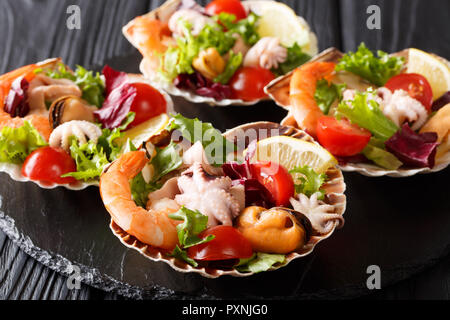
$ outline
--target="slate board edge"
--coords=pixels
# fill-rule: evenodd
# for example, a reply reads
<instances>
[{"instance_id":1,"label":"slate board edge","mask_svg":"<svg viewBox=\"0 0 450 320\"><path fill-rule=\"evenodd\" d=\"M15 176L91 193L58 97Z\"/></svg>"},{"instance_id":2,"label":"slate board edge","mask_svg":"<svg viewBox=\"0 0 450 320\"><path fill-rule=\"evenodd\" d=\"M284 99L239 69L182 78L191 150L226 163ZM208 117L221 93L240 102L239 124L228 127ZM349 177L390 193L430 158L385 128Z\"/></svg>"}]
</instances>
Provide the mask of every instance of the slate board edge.
<instances>
[{"instance_id":1,"label":"slate board edge","mask_svg":"<svg viewBox=\"0 0 450 320\"><path fill-rule=\"evenodd\" d=\"M192 300L199 299L203 300L207 299L212 300L218 298L208 294L207 292L202 292L194 296L176 292L170 289L156 285L150 288L139 288L117 280L107 275L101 274L97 269L88 267L77 263L73 263L61 256L52 254L34 245L29 237L19 232L15 225L14 219L0 211L0 229L24 252L39 262L62 275L68 278L72 273L72 266L77 265L81 271L81 282L98 289L108 292L114 292L125 297L133 299L148 299L161 300L165 299L170 300L181 299ZM363 286L347 286L330 290L325 290L310 294L300 294L294 297L272 297L271 299L346 299L362 297L370 292ZM435 265L443 258L450 254L450 246L447 246L444 251L434 256L428 258L428 261L419 265L412 264L399 266L392 272L399 275L395 281L383 284L383 288L393 285L419 273ZM257 296L248 298L257 299Z\"/></svg>"}]
</instances>

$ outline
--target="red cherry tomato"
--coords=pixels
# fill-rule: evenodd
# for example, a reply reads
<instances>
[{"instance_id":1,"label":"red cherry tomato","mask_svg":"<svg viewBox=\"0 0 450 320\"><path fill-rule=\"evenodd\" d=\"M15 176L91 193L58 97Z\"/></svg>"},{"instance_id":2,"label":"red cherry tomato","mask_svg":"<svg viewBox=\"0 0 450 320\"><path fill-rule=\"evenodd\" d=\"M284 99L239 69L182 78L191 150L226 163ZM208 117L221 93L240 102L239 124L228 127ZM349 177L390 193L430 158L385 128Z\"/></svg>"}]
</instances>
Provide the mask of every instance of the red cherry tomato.
<instances>
[{"instance_id":1,"label":"red cherry tomato","mask_svg":"<svg viewBox=\"0 0 450 320\"><path fill-rule=\"evenodd\" d=\"M243 67L236 71L229 84L232 92L232 97L236 99L241 99L246 101L250 101L260 99L265 97L264 88L267 84L275 78L274 74L270 70L258 67Z\"/></svg>"},{"instance_id":2,"label":"red cherry tomato","mask_svg":"<svg viewBox=\"0 0 450 320\"><path fill-rule=\"evenodd\" d=\"M347 119L338 120L329 116L324 116L319 118L317 128L317 137L321 145L334 155L344 157L353 156L361 152L368 143L371 137L371 133L365 129L361 128L355 124L351 124Z\"/></svg>"},{"instance_id":3,"label":"red cherry tomato","mask_svg":"<svg viewBox=\"0 0 450 320\"><path fill-rule=\"evenodd\" d=\"M214 239L208 242L188 248L188 255L191 259L203 261L211 261L235 259L248 258L252 256L253 252L250 242L236 229L230 226L225 226L222 225L218 226L212 227L200 233L199 237L202 239L210 235L215 235Z\"/></svg>"},{"instance_id":4,"label":"red cherry tomato","mask_svg":"<svg viewBox=\"0 0 450 320\"><path fill-rule=\"evenodd\" d=\"M163 95L157 90L151 86L145 83L135 83L131 84L137 89L137 94L131 106L130 111L135 112L135 118L133 122L128 126L128 130L129 129L158 115L166 112L166 101Z\"/></svg>"},{"instance_id":5,"label":"red cherry tomato","mask_svg":"<svg viewBox=\"0 0 450 320\"><path fill-rule=\"evenodd\" d=\"M385 86L393 92L399 89L405 90L411 97L421 102L427 110L431 110L431 108L433 101L433 94L432 89L429 83L425 77L419 74L409 73L411 74L401 74L393 77L387 82Z\"/></svg>"},{"instance_id":6,"label":"red cherry tomato","mask_svg":"<svg viewBox=\"0 0 450 320\"><path fill-rule=\"evenodd\" d=\"M295 191L294 186L294 182L292 177L290 173L282 166L276 163L272 162L261 162L263 161L252 164L251 168L253 177L255 177L270 193L276 206L285 206L289 205L289 199L294 196Z\"/></svg>"},{"instance_id":7,"label":"red cherry tomato","mask_svg":"<svg viewBox=\"0 0 450 320\"><path fill-rule=\"evenodd\" d=\"M247 18L247 14L245 9L239 0L214 0L207 5L205 9L206 14L211 16L220 14L221 12L225 12L230 14L234 14L236 17L236 21Z\"/></svg>"},{"instance_id":8,"label":"red cherry tomato","mask_svg":"<svg viewBox=\"0 0 450 320\"><path fill-rule=\"evenodd\" d=\"M77 181L72 177L67 177L63 178L60 176L68 173L77 171L76 163L67 152L62 149L57 148L47 147L40 148L32 152L26 159L22 167L22 174L27 177L33 180L50 183L65 184L74 183Z\"/></svg>"}]
</instances>

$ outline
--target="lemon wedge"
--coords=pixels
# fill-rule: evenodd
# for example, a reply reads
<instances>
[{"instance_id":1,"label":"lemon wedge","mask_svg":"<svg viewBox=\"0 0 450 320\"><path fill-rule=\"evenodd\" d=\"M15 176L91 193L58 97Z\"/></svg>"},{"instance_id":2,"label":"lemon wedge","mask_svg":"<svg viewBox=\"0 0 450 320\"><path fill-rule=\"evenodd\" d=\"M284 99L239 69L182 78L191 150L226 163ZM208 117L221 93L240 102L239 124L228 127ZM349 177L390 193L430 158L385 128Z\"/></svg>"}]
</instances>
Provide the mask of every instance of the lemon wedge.
<instances>
[{"instance_id":1,"label":"lemon wedge","mask_svg":"<svg viewBox=\"0 0 450 320\"><path fill-rule=\"evenodd\" d=\"M313 169L318 173L324 173L331 167L337 164L337 160L325 149L317 144L286 136L276 136L260 140L257 145L257 150L255 156L258 161L272 161L280 164L288 170L291 170L299 166L303 166L307 165Z\"/></svg>"},{"instance_id":2,"label":"lemon wedge","mask_svg":"<svg viewBox=\"0 0 450 320\"><path fill-rule=\"evenodd\" d=\"M426 77L432 88L433 94L433 100L440 98L445 93L450 90L450 66L444 62L439 58L421 50L412 48L413 49L409 49L409 53L407 73L417 73Z\"/></svg>"},{"instance_id":3,"label":"lemon wedge","mask_svg":"<svg viewBox=\"0 0 450 320\"><path fill-rule=\"evenodd\" d=\"M318 43L317 38L310 28L306 21L302 18L297 16L295 12L287 5L274 1L246 1L242 3L249 7L250 10L260 17L257 30L260 37L275 37L279 39L281 44L287 47L292 46L296 41L304 52L312 56L316 55L318 52Z\"/></svg>"},{"instance_id":4,"label":"lemon wedge","mask_svg":"<svg viewBox=\"0 0 450 320\"><path fill-rule=\"evenodd\" d=\"M120 139L120 143L123 144L129 139L133 144L136 148L140 148L143 142L148 141L152 137L160 133L166 127L169 122L169 116L165 113L163 113L146 121L124 132L124 135Z\"/></svg>"}]
</instances>

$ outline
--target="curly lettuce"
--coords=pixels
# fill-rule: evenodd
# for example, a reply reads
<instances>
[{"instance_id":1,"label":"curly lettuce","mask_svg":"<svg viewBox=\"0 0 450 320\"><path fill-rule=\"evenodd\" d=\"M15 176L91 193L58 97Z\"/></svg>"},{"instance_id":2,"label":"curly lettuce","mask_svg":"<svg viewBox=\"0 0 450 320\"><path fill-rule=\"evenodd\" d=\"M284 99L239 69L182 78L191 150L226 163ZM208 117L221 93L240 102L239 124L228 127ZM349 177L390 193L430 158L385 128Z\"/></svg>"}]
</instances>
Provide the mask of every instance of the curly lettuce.
<instances>
[{"instance_id":1,"label":"curly lettuce","mask_svg":"<svg viewBox=\"0 0 450 320\"><path fill-rule=\"evenodd\" d=\"M296 167L288 172L293 175L298 174L302 175L297 179L301 182L294 185L296 193L298 194L302 193L309 197L318 192L320 193L319 200L322 200L324 197L325 191L321 189L321 187L327 179L327 174L319 174L312 168L306 165L301 167Z\"/></svg>"},{"instance_id":2,"label":"curly lettuce","mask_svg":"<svg viewBox=\"0 0 450 320\"><path fill-rule=\"evenodd\" d=\"M270 70L275 74L279 76L286 74L291 71L309 61L312 57L302 51L302 48L297 44L299 43L294 43L292 46L287 48L287 58L283 63L279 64L278 68Z\"/></svg>"},{"instance_id":3,"label":"curly lettuce","mask_svg":"<svg viewBox=\"0 0 450 320\"><path fill-rule=\"evenodd\" d=\"M255 253L251 258L247 259L241 259L239 264L234 268L241 272L251 272L256 273L263 272L268 270L272 267L277 264L284 264L286 261L286 256L282 254Z\"/></svg>"},{"instance_id":4,"label":"curly lettuce","mask_svg":"<svg viewBox=\"0 0 450 320\"><path fill-rule=\"evenodd\" d=\"M3 127L0 132L0 162L4 162L16 164L23 163L29 154L35 150L42 147L47 146L47 142L42 137L38 131L34 128L30 122L24 120L24 124L20 127L16 128L7 127Z\"/></svg>"},{"instance_id":5,"label":"curly lettuce","mask_svg":"<svg viewBox=\"0 0 450 320\"><path fill-rule=\"evenodd\" d=\"M221 12L218 16L214 16L214 19L226 28L228 34L236 33L240 35L246 44L251 46L255 44L260 38L260 37L257 31L259 16L252 12L244 19L236 21L236 15L224 12Z\"/></svg>"},{"instance_id":6,"label":"curly lettuce","mask_svg":"<svg viewBox=\"0 0 450 320\"><path fill-rule=\"evenodd\" d=\"M344 84L338 84L328 83L328 81L324 79L317 81L315 94L314 95L314 99L321 110L326 116L329 112L330 108L334 101L341 99L342 93L345 89L346 85Z\"/></svg>"},{"instance_id":7,"label":"curly lettuce","mask_svg":"<svg viewBox=\"0 0 450 320\"><path fill-rule=\"evenodd\" d=\"M78 85L82 92L82 98L92 105L94 105L99 108L101 107L104 101L104 96L105 86L103 80L98 72L89 71L81 66L77 66L75 71L68 70L62 63L56 70L49 71L46 75L54 79L68 79L74 82Z\"/></svg>"},{"instance_id":8,"label":"curly lettuce","mask_svg":"<svg viewBox=\"0 0 450 320\"><path fill-rule=\"evenodd\" d=\"M400 73L404 65L405 60L401 57L390 56L386 53L379 50L377 53L377 58L362 42L356 52L350 52L344 56L339 62L336 68L336 71L346 70L359 76L380 87L385 85L390 78Z\"/></svg>"},{"instance_id":9,"label":"curly lettuce","mask_svg":"<svg viewBox=\"0 0 450 320\"><path fill-rule=\"evenodd\" d=\"M396 170L402 166L403 164L398 158L391 153L385 150L385 146L384 143L372 137L367 146L363 149L362 153L365 157L381 167L390 170Z\"/></svg>"}]
</instances>

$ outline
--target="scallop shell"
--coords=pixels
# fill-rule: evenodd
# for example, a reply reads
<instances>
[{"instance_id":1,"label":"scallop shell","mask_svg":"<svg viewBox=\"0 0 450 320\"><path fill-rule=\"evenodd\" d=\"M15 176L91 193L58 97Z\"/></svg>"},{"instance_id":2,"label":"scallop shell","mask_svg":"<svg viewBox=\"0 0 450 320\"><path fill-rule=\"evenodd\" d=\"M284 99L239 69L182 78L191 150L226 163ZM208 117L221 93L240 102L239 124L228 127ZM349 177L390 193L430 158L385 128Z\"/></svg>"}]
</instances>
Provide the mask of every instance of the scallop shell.
<instances>
[{"instance_id":1,"label":"scallop shell","mask_svg":"<svg viewBox=\"0 0 450 320\"><path fill-rule=\"evenodd\" d=\"M361 163L350 163L343 165L338 165L342 170L348 172L357 172L363 175L373 177L389 176L390 177L406 177L415 175L421 173L429 173L441 171L450 165L450 152L447 153L436 159L436 164L432 169L428 168L401 168L397 170L387 170L373 164ZM289 93L290 81L293 71L274 80L267 85L264 90L268 96L274 100L277 105L289 111L290 106L289 99ZM329 48L314 57L311 61L317 61L336 62L345 55L336 48ZM296 121L289 113L286 118L280 122L284 125L296 126ZM391 55L404 57L407 65L408 62L408 53L409 49L406 49ZM437 57L442 61L450 66L450 62L443 58L435 55Z\"/></svg>"},{"instance_id":2,"label":"scallop shell","mask_svg":"<svg viewBox=\"0 0 450 320\"><path fill-rule=\"evenodd\" d=\"M159 81L155 76L155 74L148 74L148 73L143 66L144 62L143 60L140 64L140 70L155 88L161 89L169 93L170 95L182 97L187 100L194 103L201 103L208 104L211 106L227 106L231 105L240 106L245 106L254 105L261 101L268 100L268 98L266 98L250 101L246 101L239 99L229 99L217 100L213 98L201 96L186 90L181 90L171 83L163 82ZM172 14L178 9L182 2L182 0L168 0L163 5L143 16L153 19L158 19L164 22L167 22ZM133 26L134 20L125 25L122 30L123 34L132 45L138 48L138 44L130 37L129 29ZM265 1L250 0L241 2L246 10L263 6ZM311 30L310 35L312 43L316 46L317 42L317 37ZM309 31L309 26L305 20L301 17L299 17L299 23L305 26Z\"/></svg>"},{"instance_id":3,"label":"scallop shell","mask_svg":"<svg viewBox=\"0 0 450 320\"><path fill-rule=\"evenodd\" d=\"M197 273L207 278L217 278L221 276L228 275L236 277L246 277L255 274L250 272L244 273L232 269L228 270L200 267L193 267L184 262L168 256L166 251L151 246L143 243L123 230L111 219L110 227L115 236L119 238L124 245L137 251L147 258L156 261L160 261L166 263L174 269L180 272L187 273ZM311 142L316 143L309 135L299 129L270 122L256 122L237 127L224 133L224 136L231 141L238 141L244 137L247 130L258 129L266 129L270 136L271 129L279 129L279 134L296 138ZM346 187L342 173L338 168L334 167L329 169L326 173L329 179L323 187L326 192L325 202L335 207L333 213L344 215L346 207L346 197L344 194ZM273 266L270 271L278 269L288 264L292 261L308 255L312 252L318 243L330 237L336 228L338 223L336 222L334 228L327 234L311 237L307 243L300 249L287 255L285 263ZM247 145L251 141L246 141Z\"/></svg>"},{"instance_id":4,"label":"scallop shell","mask_svg":"<svg viewBox=\"0 0 450 320\"><path fill-rule=\"evenodd\" d=\"M99 182L95 180L85 182L83 181L78 181L72 184L64 184L64 185L53 183L43 183L39 181L30 180L28 177L24 176L21 171L22 164L0 163L0 171L8 174L10 178L16 181L23 182L32 182L36 184L40 187L46 189L53 189L57 187L63 187L70 190L82 190L90 186L98 186ZM38 63L36 64L44 70L51 70L58 66L62 62L61 58L51 58ZM173 102L169 94L163 91L159 91L164 97L166 101L167 105L167 113L174 113L174 107ZM138 74L128 74L129 80L131 82L139 82L150 83L142 75ZM66 68L70 69L66 65Z\"/></svg>"}]
</instances>

